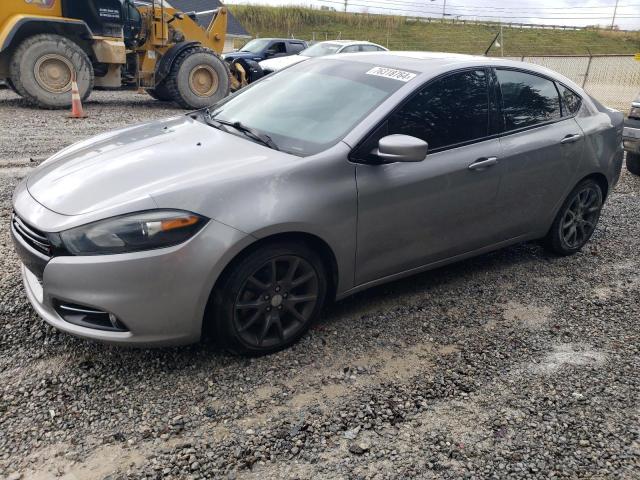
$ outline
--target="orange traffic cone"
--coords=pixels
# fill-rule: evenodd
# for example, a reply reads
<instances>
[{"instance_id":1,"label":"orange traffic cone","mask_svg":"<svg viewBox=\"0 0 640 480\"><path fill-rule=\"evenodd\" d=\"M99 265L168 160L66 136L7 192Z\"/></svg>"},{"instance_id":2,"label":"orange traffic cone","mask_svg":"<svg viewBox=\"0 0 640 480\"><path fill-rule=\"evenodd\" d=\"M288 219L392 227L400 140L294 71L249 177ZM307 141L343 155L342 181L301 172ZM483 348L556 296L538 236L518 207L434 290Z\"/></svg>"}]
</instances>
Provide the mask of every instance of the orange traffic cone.
<instances>
[{"instance_id":1,"label":"orange traffic cone","mask_svg":"<svg viewBox=\"0 0 640 480\"><path fill-rule=\"evenodd\" d=\"M82 105L81 99L77 82L77 76L74 71L72 78L72 109L71 113L68 117L77 119L86 118L87 116L84 112Z\"/></svg>"}]
</instances>

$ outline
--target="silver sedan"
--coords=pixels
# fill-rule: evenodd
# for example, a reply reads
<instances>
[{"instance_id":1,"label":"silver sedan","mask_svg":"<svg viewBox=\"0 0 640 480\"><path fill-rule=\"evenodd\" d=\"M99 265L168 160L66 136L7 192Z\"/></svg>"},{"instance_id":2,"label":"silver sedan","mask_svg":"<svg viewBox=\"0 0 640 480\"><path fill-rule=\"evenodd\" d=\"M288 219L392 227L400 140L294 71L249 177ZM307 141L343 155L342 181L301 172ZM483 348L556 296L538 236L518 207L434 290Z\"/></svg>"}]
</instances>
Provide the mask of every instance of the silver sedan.
<instances>
[{"instance_id":1,"label":"silver sedan","mask_svg":"<svg viewBox=\"0 0 640 480\"><path fill-rule=\"evenodd\" d=\"M74 145L49 158L16 188L11 230L20 257L27 296L44 321L70 334L106 342L147 346L195 342L208 333L236 353L254 355L272 352L292 344L304 334L327 301L342 298L372 286L523 241L539 239L558 256L579 251L594 233L604 201L619 179L622 161L623 115L601 105L570 80L542 67L504 60L448 54L392 52L317 58L267 77L207 110L108 133Z\"/></svg>"}]
</instances>

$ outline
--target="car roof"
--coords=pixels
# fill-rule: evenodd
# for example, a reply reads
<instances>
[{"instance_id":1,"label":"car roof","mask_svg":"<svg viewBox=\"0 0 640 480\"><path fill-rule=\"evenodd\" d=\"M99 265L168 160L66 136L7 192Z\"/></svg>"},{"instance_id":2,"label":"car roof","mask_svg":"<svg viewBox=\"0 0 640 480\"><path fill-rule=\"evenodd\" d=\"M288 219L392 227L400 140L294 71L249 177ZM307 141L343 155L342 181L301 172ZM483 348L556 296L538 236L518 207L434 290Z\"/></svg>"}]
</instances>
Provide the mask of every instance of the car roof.
<instances>
[{"instance_id":1,"label":"car roof","mask_svg":"<svg viewBox=\"0 0 640 480\"><path fill-rule=\"evenodd\" d=\"M368 41L348 40L325 40L317 43L329 43L342 45L344 46L354 44L367 44L378 45Z\"/></svg>"},{"instance_id":2,"label":"car roof","mask_svg":"<svg viewBox=\"0 0 640 480\"><path fill-rule=\"evenodd\" d=\"M267 37L263 37L261 38L256 38L255 40L279 41L283 41L285 42L289 41L298 42L302 42L306 43L306 41L304 40L292 38L287 38Z\"/></svg>"},{"instance_id":3,"label":"car roof","mask_svg":"<svg viewBox=\"0 0 640 480\"><path fill-rule=\"evenodd\" d=\"M391 68L404 69L426 74L439 72L456 68L479 66L500 66L523 69L542 74L559 80L572 86L576 85L571 80L556 72L542 66L525 62L497 57L491 57L443 52L405 51L381 51L379 52L371 52L353 53L349 55L349 61L355 62L372 63ZM341 55L331 55L323 58L330 58L341 59Z\"/></svg>"}]
</instances>

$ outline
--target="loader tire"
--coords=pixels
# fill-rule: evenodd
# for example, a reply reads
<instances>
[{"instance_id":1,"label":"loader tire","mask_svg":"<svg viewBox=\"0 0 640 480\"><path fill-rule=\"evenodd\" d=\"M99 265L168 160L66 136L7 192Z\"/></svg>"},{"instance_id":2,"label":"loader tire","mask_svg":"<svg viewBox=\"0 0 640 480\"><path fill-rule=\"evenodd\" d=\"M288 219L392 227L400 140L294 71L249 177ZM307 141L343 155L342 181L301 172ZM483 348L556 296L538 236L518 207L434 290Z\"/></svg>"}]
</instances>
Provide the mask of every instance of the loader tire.
<instances>
[{"instance_id":1,"label":"loader tire","mask_svg":"<svg viewBox=\"0 0 640 480\"><path fill-rule=\"evenodd\" d=\"M159 84L153 89L147 89L147 93L156 100L164 102L169 102L173 100L171 93L168 90L164 81Z\"/></svg>"},{"instance_id":2,"label":"loader tire","mask_svg":"<svg viewBox=\"0 0 640 480\"><path fill-rule=\"evenodd\" d=\"M15 51L10 62L10 79L18 94L25 98L32 105L48 109L70 108L71 104L71 87L72 71L77 72L77 79L79 90L82 100L86 100L92 92L94 84L94 69L88 56L81 47L66 37L52 34L39 34L28 38L21 43Z\"/></svg>"},{"instance_id":3,"label":"loader tire","mask_svg":"<svg viewBox=\"0 0 640 480\"><path fill-rule=\"evenodd\" d=\"M10 78L7 78L5 81L6 84L9 89L15 93L15 94L20 95L20 94L16 89L16 88Z\"/></svg>"},{"instance_id":4,"label":"loader tire","mask_svg":"<svg viewBox=\"0 0 640 480\"><path fill-rule=\"evenodd\" d=\"M640 175L640 153L626 152L626 162L627 168L629 172L635 175Z\"/></svg>"},{"instance_id":5,"label":"loader tire","mask_svg":"<svg viewBox=\"0 0 640 480\"><path fill-rule=\"evenodd\" d=\"M166 80L166 88L175 103L186 109L198 109L210 106L227 96L230 90L230 74L227 64L212 50L202 47L194 47L186 50L177 57Z\"/></svg>"}]
</instances>

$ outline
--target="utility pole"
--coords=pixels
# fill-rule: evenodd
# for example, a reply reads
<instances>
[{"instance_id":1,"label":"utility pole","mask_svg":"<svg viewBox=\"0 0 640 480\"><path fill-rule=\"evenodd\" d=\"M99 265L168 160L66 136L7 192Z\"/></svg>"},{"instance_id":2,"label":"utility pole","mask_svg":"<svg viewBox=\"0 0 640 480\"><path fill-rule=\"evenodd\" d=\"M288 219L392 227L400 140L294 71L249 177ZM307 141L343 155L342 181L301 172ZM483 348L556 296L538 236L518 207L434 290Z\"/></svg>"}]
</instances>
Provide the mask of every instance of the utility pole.
<instances>
[{"instance_id":1,"label":"utility pole","mask_svg":"<svg viewBox=\"0 0 640 480\"><path fill-rule=\"evenodd\" d=\"M611 30L613 30L615 25L615 19L616 17L619 0L616 0L616 3L614 9L612 21L611 26Z\"/></svg>"},{"instance_id":2,"label":"utility pole","mask_svg":"<svg viewBox=\"0 0 640 480\"><path fill-rule=\"evenodd\" d=\"M446 0L443 0L443 11L442 15L443 21L446 15Z\"/></svg>"},{"instance_id":3,"label":"utility pole","mask_svg":"<svg viewBox=\"0 0 640 480\"><path fill-rule=\"evenodd\" d=\"M344 11L346 14L348 5L348 0L344 0Z\"/></svg>"}]
</instances>

